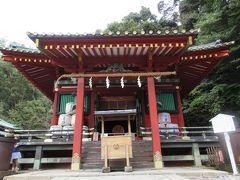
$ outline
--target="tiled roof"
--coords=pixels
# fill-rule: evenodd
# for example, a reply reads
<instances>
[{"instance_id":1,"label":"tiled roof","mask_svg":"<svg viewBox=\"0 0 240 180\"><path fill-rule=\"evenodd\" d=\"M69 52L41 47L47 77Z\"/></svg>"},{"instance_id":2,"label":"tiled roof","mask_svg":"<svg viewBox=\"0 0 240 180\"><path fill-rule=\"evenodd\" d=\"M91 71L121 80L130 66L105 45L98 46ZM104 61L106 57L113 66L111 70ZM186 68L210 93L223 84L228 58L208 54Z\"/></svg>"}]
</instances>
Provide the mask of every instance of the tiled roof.
<instances>
[{"instance_id":1,"label":"tiled roof","mask_svg":"<svg viewBox=\"0 0 240 180\"><path fill-rule=\"evenodd\" d=\"M213 49L222 47L229 46L235 43L234 42L234 41L222 43L220 42L222 41L218 40L217 41L206 44L194 46L189 47L187 51L190 52L198 51L203 50Z\"/></svg>"},{"instance_id":2,"label":"tiled roof","mask_svg":"<svg viewBox=\"0 0 240 180\"><path fill-rule=\"evenodd\" d=\"M0 51L3 50L8 51L12 51L24 53L38 54L42 54L41 51L40 51L37 49L28 48L19 46L9 47L0 46Z\"/></svg>"},{"instance_id":3,"label":"tiled roof","mask_svg":"<svg viewBox=\"0 0 240 180\"><path fill-rule=\"evenodd\" d=\"M0 127L8 128L13 129L17 128L16 127L16 126L5 121L1 119L0 120Z\"/></svg>"},{"instance_id":4,"label":"tiled roof","mask_svg":"<svg viewBox=\"0 0 240 180\"><path fill-rule=\"evenodd\" d=\"M137 36L135 37L142 36L163 36L170 35L168 36L175 35L190 35L197 34L198 32L198 30L192 30L188 31L184 30L180 30L174 29L176 30L168 30L160 31L162 30L153 31L151 30L147 32L143 31L135 31L131 32L127 31L121 32L120 31L114 32L110 31L107 33L102 32L100 33L90 33L84 34L74 33L76 34L70 33L65 34L59 33L57 34L53 33L49 34L43 33L34 33L28 32L27 35L31 38L81 38L88 37L86 38L97 37L132 37Z\"/></svg>"}]
</instances>

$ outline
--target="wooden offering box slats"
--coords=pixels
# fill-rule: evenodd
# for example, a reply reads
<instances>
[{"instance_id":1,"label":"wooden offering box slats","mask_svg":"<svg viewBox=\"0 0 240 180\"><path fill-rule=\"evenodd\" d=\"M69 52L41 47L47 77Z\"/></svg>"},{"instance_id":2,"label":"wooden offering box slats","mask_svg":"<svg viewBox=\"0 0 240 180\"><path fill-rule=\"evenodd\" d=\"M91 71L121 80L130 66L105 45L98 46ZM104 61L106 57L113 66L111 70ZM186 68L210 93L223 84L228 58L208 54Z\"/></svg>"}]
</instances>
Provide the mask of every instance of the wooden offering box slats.
<instances>
[{"instance_id":1,"label":"wooden offering box slats","mask_svg":"<svg viewBox=\"0 0 240 180\"><path fill-rule=\"evenodd\" d=\"M126 158L127 156L130 158L132 158L132 139L131 135L127 135L123 136L114 136L102 137L101 144L101 159L105 159L106 155L107 157L107 159L119 159Z\"/></svg>"}]
</instances>

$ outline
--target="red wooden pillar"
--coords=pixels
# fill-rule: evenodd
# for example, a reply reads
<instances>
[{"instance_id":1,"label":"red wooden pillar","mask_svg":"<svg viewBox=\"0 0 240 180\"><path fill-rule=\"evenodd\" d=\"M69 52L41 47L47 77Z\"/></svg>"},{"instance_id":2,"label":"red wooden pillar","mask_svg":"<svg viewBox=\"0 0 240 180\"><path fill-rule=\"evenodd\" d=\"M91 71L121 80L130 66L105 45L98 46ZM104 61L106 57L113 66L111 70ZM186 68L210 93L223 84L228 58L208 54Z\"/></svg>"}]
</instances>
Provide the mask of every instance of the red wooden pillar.
<instances>
[{"instance_id":1,"label":"red wooden pillar","mask_svg":"<svg viewBox=\"0 0 240 180\"><path fill-rule=\"evenodd\" d=\"M179 86L177 86L176 89L177 94L178 108L178 113L179 111L178 118L178 123L179 127L184 127L185 125L183 113L182 108L181 98L180 93Z\"/></svg>"},{"instance_id":2,"label":"red wooden pillar","mask_svg":"<svg viewBox=\"0 0 240 180\"><path fill-rule=\"evenodd\" d=\"M71 169L74 170L79 170L80 168L82 142L82 129L84 118L84 78L79 78L78 81L77 90L76 109L76 118L74 132L73 144L72 159Z\"/></svg>"},{"instance_id":3,"label":"red wooden pillar","mask_svg":"<svg viewBox=\"0 0 240 180\"><path fill-rule=\"evenodd\" d=\"M57 106L58 98L58 94L56 91L54 95L53 109L51 123L51 125L57 125L58 124L57 111Z\"/></svg>"},{"instance_id":4,"label":"red wooden pillar","mask_svg":"<svg viewBox=\"0 0 240 180\"><path fill-rule=\"evenodd\" d=\"M148 88L148 95L149 109L151 126L152 134L152 145L153 153L154 167L157 168L162 168L163 166L162 155L161 150L161 146L159 130L158 123L157 106L156 101L155 86L153 77L149 77L147 78Z\"/></svg>"}]
</instances>

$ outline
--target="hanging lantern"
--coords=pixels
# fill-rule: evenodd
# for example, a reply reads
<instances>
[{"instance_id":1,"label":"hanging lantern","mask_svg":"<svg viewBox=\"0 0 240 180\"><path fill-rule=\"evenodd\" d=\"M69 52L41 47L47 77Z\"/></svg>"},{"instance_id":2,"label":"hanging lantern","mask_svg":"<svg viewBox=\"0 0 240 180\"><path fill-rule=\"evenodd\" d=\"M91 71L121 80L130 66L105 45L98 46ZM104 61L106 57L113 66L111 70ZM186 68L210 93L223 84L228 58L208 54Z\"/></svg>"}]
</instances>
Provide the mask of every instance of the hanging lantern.
<instances>
[{"instance_id":1,"label":"hanging lantern","mask_svg":"<svg viewBox=\"0 0 240 180\"><path fill-rule=\"evenodd\" d=\"M107 75L106 80L106 88L109 88L110 84L110 81Z\"/></svg>"},{"instance_id":2,"label":"hanging lantern","mask_svg":"<svg viewBox=\"0 0 240 180\"><path fill-rule=\"evenodd\" d=\"M140 76L138 76L137 81L138 86L141 87L142 84L141 83Z\"/></svg>"},{"instance_id":3,"label":"hanging lantern","mask_svg":"<svg viewBox=\"0 0 240 180\"><path fill-rule=\"evenodd\" d=\"M93 77L89 78L89 86L91 90L92 88L92 78Z\"/></svg>"},{"instance_id":4,"label":"hanging lantern","mask_svg":"<svg viewBox=\"0 0 240 180\"><path fill-rule=\"evenodd\" d=\"M122 77L120 81L121 87L124 88L124 77Z\"/></svg>"}]
</instances>

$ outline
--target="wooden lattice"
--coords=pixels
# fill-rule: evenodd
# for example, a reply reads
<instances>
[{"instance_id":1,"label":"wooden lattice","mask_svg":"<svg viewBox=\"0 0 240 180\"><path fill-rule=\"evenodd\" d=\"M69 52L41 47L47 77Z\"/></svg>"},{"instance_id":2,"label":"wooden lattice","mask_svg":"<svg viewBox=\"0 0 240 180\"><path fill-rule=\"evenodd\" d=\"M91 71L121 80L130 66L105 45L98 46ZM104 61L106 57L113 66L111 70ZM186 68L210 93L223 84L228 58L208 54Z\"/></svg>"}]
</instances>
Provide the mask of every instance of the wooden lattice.
<instances>
[{"instance_id":1,"label":"wooden lattice","mask_svg":"<svg viewBox=\"0 0 240 180\"><path fill-rule=\"evenodd\" d=\"M224 163L223 153L221 149L216 147L210 147L206 149L208 157L208 163L209 165L214 166Z\"/></svg>"}]
</instances>

